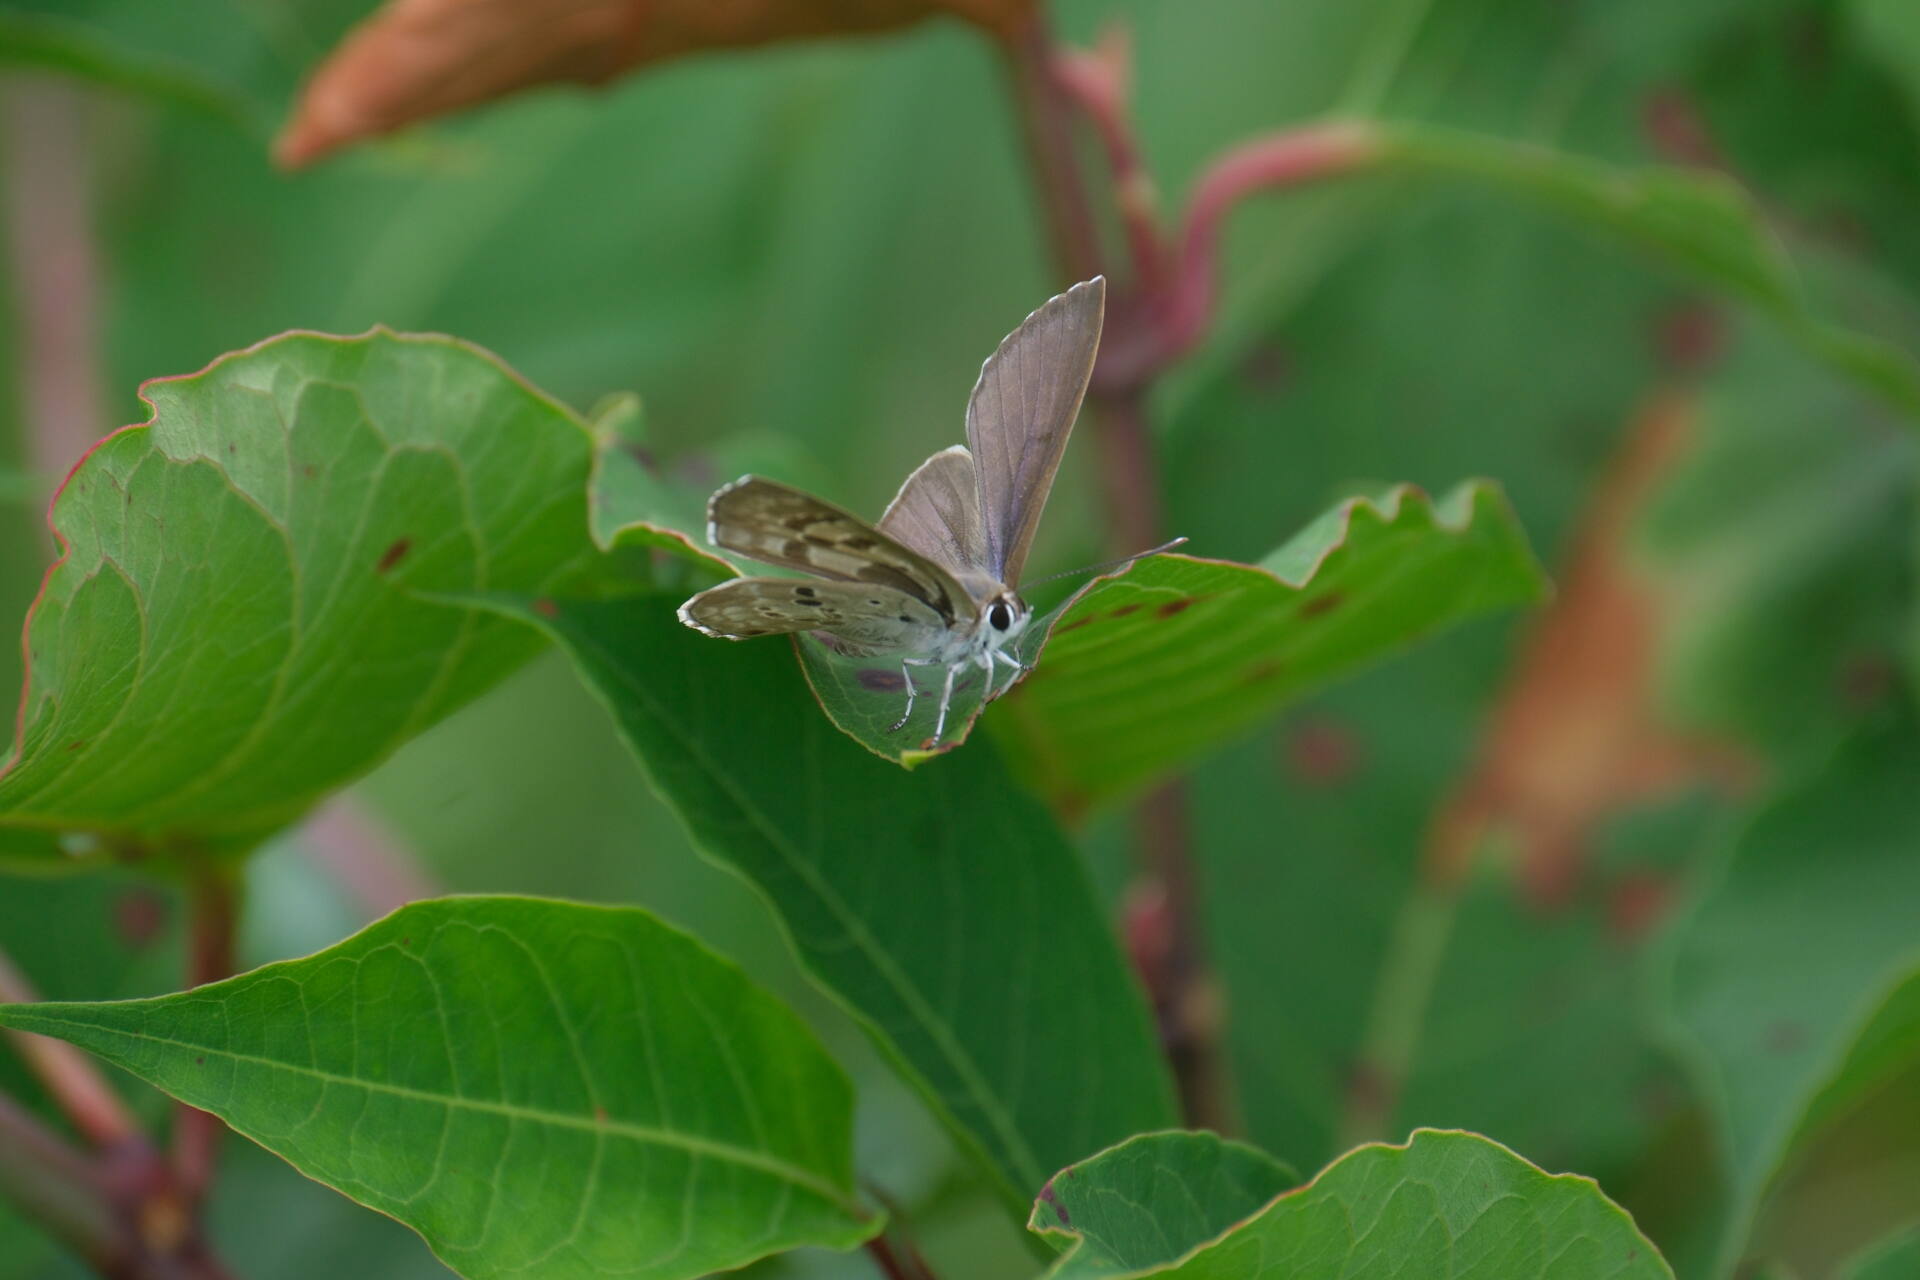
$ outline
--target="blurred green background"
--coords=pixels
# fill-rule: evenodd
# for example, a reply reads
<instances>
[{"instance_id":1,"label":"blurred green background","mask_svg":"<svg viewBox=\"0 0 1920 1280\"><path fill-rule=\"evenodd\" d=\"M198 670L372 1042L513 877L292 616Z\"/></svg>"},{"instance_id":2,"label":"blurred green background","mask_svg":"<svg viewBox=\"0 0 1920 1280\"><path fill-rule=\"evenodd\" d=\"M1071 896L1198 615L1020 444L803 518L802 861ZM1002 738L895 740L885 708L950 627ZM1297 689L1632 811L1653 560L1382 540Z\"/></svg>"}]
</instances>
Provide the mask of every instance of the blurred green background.
<instances>
[{"instance_id":1,"label":"blurred green background","mask_svg":"<svg viewBox=\"0 0 1920 1280\"><path fill-rule=\"evenodd\" d=\"M273 169L265 145L301 78L368 5L358 0L5 0L0 6L7 215L14 231L66 183L85 213L62 232L90 264L100 433L145 416L134 389L288 328L440 330L478 342L575 407L636 388L671 467L706 477L715 448L775 459L782 477L875 512L914 462L954 439L980 357L1055 285L1002 66L978 35L946 21L883 37L696 58L645 71L603 92L543 91L355 150L294 176ZM1674 723L1744 748L1766 776L1790 776L1898 698L1912 646L1912 437L1770 329L1698 295L1651 262L1537 210L1458 184L1368 177L1247 203L1231 220L1218 325L1152 400L1168 526L1202 555L1256 560L1338 497L1395 480L1441 489L1475 474L1501 481L1556 577L1598 479L1656 395L1685 396L1695 438L1635 527L1633 551L1670 585L1657 686ZM1132 29L1140 142L1169 209L1215 153L1251 135L1337 110L1451 124L1621 162L1704 160L1750 186L1812 275L1857 324L1910 336L1907 292L1920 285L1920 12L1898 0L1382 0L1074 0L1054 6L1062 36L1086 44L1109 21ZM1529 619L1508 617L1456 632L1303 707L1197 770L1196 821L1243 1131L1304 1169L1342 1150L1354 1059L1439 806L1466 772ZM1619 801L1593 825L1588 873L1565 903L1530 905L1496 846L1475 872L1440 954L1407 1089L1391 1123L1477 1128L1544 1165L1595 1175L1688 1275L1704 1274L1706 1212L1719 1194L1703 1105L1649 1010L1653 948L1615 914L1632 885L1683 885L1739 810L1704 785ZM699 860L559 658L551 655L382 766L350 799L438 887L642 903L695 930L800 1005L859 1077L861 1171L902 1203L944 1276L1018 1276L1033 1266L1018 1233L853 1028L800 978L766 910L742 884ZM1764 1214L1759 1246L1813 1277L1920 1205L1920 1074L1908 1070L1813 1147ZM158 993L178 984L173 903L130 875L110 882L0 880L0 942L55 999ZM214 1218L235 1268L256 1280L442 1274L414 1237L235 1141ZM28 407L38 331L14 237L0 351L0 614L19 619L51 551L38 509L67 457L34 450ZM303 953L342 937L367 916L306 833L294 833L252 865L245 962ZM1088 561L1100 548L1089 433L1074 448L1048 518L1036 572ZM0 1277L76 1274L33 1230L0 1212ZM1082 841L1116 910L1127 879L1127 815L1105 815ZM798 1255L755 1275L868 1275L865 1259ZM83 75L35 72L52 47ZM10 644L0 647L0 687L21 674ZM72 145L28 145L58 127Z\"/></svg>"}]
</instances>

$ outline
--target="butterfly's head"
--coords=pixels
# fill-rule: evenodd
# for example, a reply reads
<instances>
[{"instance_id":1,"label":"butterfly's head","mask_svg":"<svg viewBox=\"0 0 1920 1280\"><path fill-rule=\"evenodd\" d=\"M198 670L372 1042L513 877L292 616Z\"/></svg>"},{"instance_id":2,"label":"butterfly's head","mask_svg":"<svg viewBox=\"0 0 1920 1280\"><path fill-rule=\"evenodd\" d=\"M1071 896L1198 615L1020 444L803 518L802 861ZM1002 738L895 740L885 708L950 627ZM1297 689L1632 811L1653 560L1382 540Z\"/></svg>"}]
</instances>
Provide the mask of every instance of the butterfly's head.
<instances>
[{"instance_id":1,"label":"butterfly's head","mask_svg":"<svg viewBox=\"0 0 1920 1280\"><path fill-rule=\"evenodd\" d=\"M983 607L980 626L980 634L988 651L996 651L1008 645L1023 632L1031 617L1031 608L1013 591L1003 591L990 599Z\"/></svg>"}]
</instances>

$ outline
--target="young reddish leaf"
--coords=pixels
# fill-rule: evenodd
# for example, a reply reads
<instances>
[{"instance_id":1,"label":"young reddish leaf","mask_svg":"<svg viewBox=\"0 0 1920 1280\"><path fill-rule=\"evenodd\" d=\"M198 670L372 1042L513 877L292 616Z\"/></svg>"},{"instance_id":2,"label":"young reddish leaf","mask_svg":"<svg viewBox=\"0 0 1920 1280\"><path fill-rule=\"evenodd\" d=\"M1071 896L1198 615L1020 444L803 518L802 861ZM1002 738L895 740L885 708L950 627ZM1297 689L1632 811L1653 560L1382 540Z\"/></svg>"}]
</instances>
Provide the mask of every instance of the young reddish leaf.
<instances>
[{"instance_id":1,"label":"young reddish leaf","mask_svg":"<svg viewBox=\"0 0 1920 1280\"><path fill-rule=\"evenodd\" d=\"M902 27L944 12L1004 32L1032 7L1032 0L746 0L723 4L696 0L391 0L348 36L313 76L275 147L278 160L289 167L300 167L344 145L539 85L553 83L602 84L638 67L700 51Z\"/></svg>"}]
</instances>

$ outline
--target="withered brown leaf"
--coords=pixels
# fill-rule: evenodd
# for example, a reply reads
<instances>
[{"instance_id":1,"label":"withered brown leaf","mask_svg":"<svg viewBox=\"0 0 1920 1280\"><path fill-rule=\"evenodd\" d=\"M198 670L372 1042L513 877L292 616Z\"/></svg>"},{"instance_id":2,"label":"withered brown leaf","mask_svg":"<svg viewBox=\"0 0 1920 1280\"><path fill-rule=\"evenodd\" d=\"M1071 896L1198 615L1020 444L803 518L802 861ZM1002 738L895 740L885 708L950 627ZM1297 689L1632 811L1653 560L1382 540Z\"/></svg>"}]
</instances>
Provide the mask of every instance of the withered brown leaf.
<instances>
[{"instance_id":1,"label":"withered brown leaf","mask_svg":"<svg viewBox=\"0 0 1920 1280\"><path fill-rule=\"evenodd\" d=\"M1036 0L390 0L345 37L311 77L275 145L275 158L286 167L299 168L345 145L539 85L557 83L600 85L641 66L700 51L751 46L784 40L889 30L941 14L957 16L996 33L1007 34L1031 11Z\"/></svg>"}]
</instances>

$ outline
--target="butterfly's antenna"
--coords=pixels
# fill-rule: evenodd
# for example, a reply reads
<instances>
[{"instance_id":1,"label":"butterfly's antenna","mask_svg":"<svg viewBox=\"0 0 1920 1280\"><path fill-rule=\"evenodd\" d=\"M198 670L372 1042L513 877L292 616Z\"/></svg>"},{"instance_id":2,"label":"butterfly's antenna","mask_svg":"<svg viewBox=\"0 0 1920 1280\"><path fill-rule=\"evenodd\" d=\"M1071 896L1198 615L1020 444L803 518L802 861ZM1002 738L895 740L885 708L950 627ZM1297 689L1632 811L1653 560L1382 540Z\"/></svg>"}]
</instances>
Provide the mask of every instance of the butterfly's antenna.
<instances>
[{"instance_id":1,"label":"butterfly's antenna","mask_svg":"<svg viewBox=\"0 0 1920 1280\"><path fill-rule=\"evenodd\" d=\"M1102 572L1122 567L1144 558L1172 550L1186 543L1188 539L1182 536L1150 549L1110 561L1046 576L1023 585L1022 590L1066 577L1082 574Z\"/></svg>"}]
</instances>

